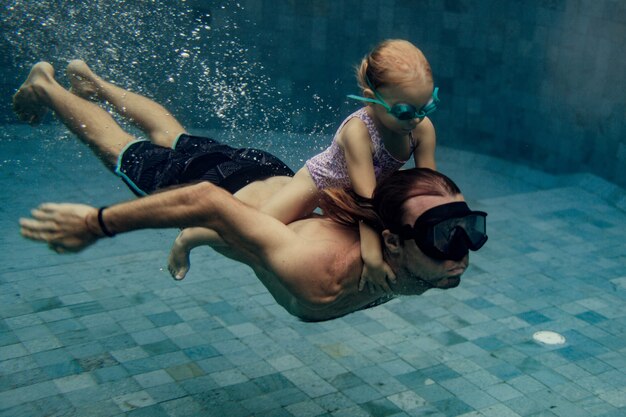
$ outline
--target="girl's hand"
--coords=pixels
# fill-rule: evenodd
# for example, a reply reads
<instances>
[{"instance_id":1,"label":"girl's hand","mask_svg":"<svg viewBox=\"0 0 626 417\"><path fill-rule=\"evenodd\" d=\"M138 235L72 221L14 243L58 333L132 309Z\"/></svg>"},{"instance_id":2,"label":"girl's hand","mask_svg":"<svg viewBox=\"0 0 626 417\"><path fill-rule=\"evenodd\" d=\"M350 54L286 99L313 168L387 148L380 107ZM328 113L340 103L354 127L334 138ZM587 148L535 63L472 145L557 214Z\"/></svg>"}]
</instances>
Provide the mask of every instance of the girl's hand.
<instances>
[{"instance_id":1,"label":"girl's hand","mask_svg":"<svg viewBox=\"0 0 626 417\"><path fill-rule=\"evenodd\" d=\"M185 230L180 232L173 245L168 258L168 269L170 273L175 280L183 280L190 268L190 252L191 250L185 242Z\"/></svg>"},{"instance_id":2,"label":"girl's hand","mask_svg":"<svg viewBox=\"0 0 626 417\"><path fill-rule=\"evenodd\" d=\"M374 293L381 290L388 293L392 293L393 292L389 284L396 282L396 276L388 264L383 261L378 265L365 262L362 271L358 287L359 291L363 290L366 284L368 285L370 293Z\"/></svg>"}]
</instances>

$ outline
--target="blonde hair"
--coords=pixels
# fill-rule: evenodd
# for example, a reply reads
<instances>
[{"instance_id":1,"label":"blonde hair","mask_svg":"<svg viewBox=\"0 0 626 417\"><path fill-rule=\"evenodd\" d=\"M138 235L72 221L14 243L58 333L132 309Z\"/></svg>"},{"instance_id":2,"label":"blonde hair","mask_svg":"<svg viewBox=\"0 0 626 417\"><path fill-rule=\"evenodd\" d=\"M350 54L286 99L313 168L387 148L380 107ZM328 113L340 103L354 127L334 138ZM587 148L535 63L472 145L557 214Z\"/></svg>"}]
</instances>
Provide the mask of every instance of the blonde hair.
<instances>
[{"instance_id":1,"label":"blonde hair","mask_svg":"<svg viewBox=\"0 0 626 417\"><path fill-rule=\"evenodd\" d=\"M389 39L383 41L374 47L370 53L364 57L356 69L356 75L358 83L362 90L369 88L367 80L371 83L373 88L377 89L382 86L416 81L427 83L432 83L432 72L429 63L421 50L406 40L394 39Z\"/></svg>"}]
</instances>

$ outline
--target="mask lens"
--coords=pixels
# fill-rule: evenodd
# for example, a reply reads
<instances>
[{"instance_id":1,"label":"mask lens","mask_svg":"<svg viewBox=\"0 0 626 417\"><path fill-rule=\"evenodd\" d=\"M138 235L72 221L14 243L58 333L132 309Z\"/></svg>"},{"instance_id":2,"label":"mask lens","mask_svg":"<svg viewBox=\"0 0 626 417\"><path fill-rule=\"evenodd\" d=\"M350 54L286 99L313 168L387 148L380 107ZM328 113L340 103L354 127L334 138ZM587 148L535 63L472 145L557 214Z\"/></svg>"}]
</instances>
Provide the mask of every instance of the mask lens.
<instances>
[{"instance_id":1,"label":"mask lens","mask_svg":"<svg viewBox=\"0 0 626 417\"><path fill-rule=\"evenodd\" d=\"M460 218L452 218L439 223L433 226L432 233L432 242L434 247L443 252L448 252L453 242L459 239L466 240L467 247L472 250L478 250L486 241L486 222L484 216L477 214L473 214ZM463 239L464 234L468 239Z\"/></svg>"},{"instance_id":2,"label":"mask lens","mask_svg":"<svg viewBox=\"0 0 626 417\"><path fill-rule=\"evenodd\" d=\"M464 229L471 243L470 249L475 250L479 249L485 243L487 238L486 233L486 220L484 216L478 215L473 215L466 218L466 224Z\"/></svg>"},{"instance_id":3,"label":"mask lens","mask_svg":"<svg viewBox=\"0 0 626 417\"><path fill-rule=\"evenodd\" d=\"M487 213L480 211L470 211L465 202L454 202L432 208L423 213L415 222L414 226L404 225L399 232L404 239L413 239L423 253L433 258L445 260L449 259L456 260L460 259L467 254L469 250L477 251L487 242L486 225L486 219Z\"/></svg>"}]
</instances>

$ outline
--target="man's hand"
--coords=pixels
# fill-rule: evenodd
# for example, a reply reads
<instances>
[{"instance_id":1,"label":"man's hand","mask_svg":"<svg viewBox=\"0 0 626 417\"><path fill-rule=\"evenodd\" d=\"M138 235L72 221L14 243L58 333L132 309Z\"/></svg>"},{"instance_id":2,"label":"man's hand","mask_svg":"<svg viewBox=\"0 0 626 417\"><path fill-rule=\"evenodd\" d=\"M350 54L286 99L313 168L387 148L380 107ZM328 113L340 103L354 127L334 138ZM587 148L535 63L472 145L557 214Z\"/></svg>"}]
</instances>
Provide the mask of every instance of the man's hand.
<instances>
[{"instance_id":1,"label":"man's hand","mask_svg":"<svg viewBox=\"0 0 626 417\"><path fill-rule=\"evenodd\" d=\"M47 242L49 247L57 253L78 252L93 244L102 235L99 230L92 230L87 221L88 216L97 216L97 208L80 204L65 204L45 203L31 211L32 218L20 218L21 234L26 238L38 241Z\"/></svg>"}]
</instances>

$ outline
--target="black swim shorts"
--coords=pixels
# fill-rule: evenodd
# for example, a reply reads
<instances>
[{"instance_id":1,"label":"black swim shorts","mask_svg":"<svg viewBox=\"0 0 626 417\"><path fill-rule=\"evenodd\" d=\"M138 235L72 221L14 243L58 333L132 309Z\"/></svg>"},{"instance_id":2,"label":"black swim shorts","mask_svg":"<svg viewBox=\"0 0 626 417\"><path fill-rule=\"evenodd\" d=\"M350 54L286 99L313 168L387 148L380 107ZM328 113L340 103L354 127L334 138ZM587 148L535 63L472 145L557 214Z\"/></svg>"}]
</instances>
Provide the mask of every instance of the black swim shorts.
<instances>
[{"instance_id":1,"label":"black swim shorts","mask_svg":"<svg viewBox=\"0 0 626 417\"><path fill-rule=\"evenodd\" d=\"M143 196L165 188L190 184L203 181L208 181L233 193L254 181L276 176L293 176L294 172L278 158L268 152L251 148L234 148L209 138L182 134L177 140L173 149L155 145L149 141L144 140L131 143L122 151L115 171L136 195Z\"/></svg>"}]
</instances>

